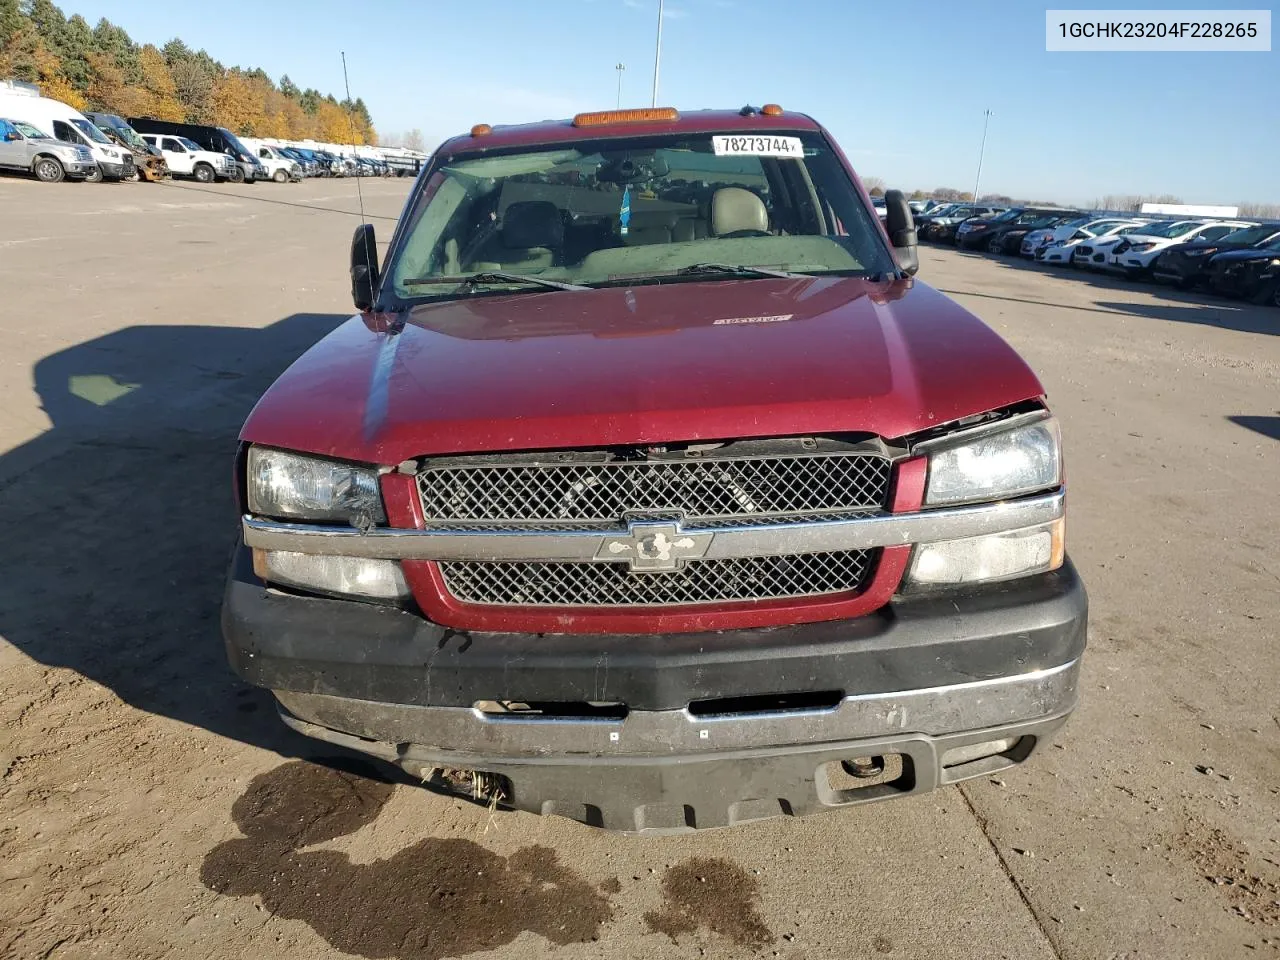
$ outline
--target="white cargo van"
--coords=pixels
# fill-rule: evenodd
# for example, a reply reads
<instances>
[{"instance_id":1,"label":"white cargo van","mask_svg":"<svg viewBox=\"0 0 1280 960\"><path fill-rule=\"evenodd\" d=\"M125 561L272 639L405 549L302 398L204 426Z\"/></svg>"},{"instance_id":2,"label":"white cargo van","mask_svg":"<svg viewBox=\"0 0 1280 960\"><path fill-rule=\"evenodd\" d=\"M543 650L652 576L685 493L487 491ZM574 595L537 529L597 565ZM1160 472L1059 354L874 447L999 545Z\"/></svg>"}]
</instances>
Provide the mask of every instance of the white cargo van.
<instances>
[{"instance_id":1,"label":"white cargo van","mask_svg":"<svg viewBox=\"0 0 1280 960\"><path fill-rule=\"evenodd\" d=\"M55 139L75 145L87 147L99 167L85 178L91 182L104 179L119 180L133 175L135 171L132 153L114 143L84 116L65 103L41 96L28 89L6 86L0 88L0 114L11 120L24 122L53 135Z\"/></svg>"}]
</instances>

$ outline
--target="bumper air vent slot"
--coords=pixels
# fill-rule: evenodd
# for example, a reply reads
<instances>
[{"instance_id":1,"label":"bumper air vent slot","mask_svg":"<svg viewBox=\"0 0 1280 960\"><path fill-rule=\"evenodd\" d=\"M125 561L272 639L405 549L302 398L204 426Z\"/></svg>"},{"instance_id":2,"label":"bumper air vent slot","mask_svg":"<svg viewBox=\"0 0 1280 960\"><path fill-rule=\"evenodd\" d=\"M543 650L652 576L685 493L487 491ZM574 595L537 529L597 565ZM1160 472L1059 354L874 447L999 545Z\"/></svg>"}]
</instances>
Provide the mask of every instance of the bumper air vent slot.
<instances>
[{"instance_id":1,"label":"bumper air vent slot","mask_svg":"<svg viewBox=\"0 0 1280 960\"><path fill-rule=\"evenodd\" d=\"M826 711L835 709L843 698L843 690L826 691L716 698L691 701L687 709L692 716L706 718L759 714L798 713Z\"/></svg>"},{"instance_id":2,"label":"bumper air vent slot","mask_svg":"<svg viewBox=\"0 0 1280 960\"><path fill-rule=\"evenodd\" d=\"M552 701L505 701L484 700L475 702L472 706L490 720L528 720L532 719L567 720L620 721L627 717L628 709L625 703L618 702Z\"/></svg>"}]
</instances>

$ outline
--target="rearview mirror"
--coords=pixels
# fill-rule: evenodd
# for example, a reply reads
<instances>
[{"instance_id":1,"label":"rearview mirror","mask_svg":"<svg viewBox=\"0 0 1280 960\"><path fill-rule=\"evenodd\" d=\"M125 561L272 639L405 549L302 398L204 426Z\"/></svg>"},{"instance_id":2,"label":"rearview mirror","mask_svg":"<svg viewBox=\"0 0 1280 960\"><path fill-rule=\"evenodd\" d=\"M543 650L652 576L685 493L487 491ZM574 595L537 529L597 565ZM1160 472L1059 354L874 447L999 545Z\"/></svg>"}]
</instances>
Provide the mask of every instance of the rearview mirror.
<instances>
[{"instance_id":1,"label":"rearview mirror","mask_svg":"<svg viewBox=\"0 0 1280 960\"><path fill-rule=\"evenodd\" d=\"M901 269L909 276L914 276L919 270L917 239L912 213L902 190L887 190L884 197L887 212L886 221L886 229L896 258Z\"/></svg>"},{"instance_id":2,"label":"rearview mirror","mask_svg":"<svg viewBox=\"0 0 1280 960\"><path fill-rule=\"evenodd\" d=\"M379 279L379 273L374 225L365 223L357 227L354 233L351 248L351 265L350 269L353 301L356 308L362 311L366 311L372 308Z\"/></svg>"}]
</instances>

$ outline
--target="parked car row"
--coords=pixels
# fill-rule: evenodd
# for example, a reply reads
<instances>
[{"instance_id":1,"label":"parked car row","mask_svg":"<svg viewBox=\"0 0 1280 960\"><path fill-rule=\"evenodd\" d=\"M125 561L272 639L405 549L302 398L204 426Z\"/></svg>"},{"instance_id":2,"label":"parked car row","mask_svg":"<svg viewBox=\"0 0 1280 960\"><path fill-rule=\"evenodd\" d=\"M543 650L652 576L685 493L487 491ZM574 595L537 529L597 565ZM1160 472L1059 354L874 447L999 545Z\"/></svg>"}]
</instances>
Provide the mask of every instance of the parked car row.
<instances>
[{"instance_id":1,"label":"parked car row","mask_svg":"<svg viewBox=\"0 0 1280 960\"><path fill-rule=\"evenodd\" d=\"M93 181L129 179L138 176L134 152L111 138L86 117L62 102L40 96L38 89L26 84L0 83L0 168L26 171L44 182L55 182L68 178Z\"/></svg>"},{"instance_id":2,"label":"parked car row","mask_svg":"<svg viewBox=\"0 0 1280 960\"><path fill-rule=\"evenodd\" d=\"M955 203L922 206L916 221L919 239L992 254L1021 256L1048 265L1103 271L1135 279L1169 283L1181 289L1203 287L1219 294L1280 306L1280 224L1203 217L1176 219L1032 206L1011 207L1001 210L977 204Z\"/></svg>"},{"instance_id":3,"label":"parked car row","mask_svg":"<svg viewBox=\"0 0 1280 960\"><path fill-rule=\"evenodd\" d=\"M123 117L107 113L81 113L63 102L41 96L38 86L0 79L0 169L26 172L47 183L76 178L91 181L141 179L151 181L174 177L210 182L255 183L261 179L286 184L310 177L389 176L416 175L426 156L412 151L239 137L224 127L161 120L151 117Z\"/></svg>"},{"instance_id":4,"label":"parked car row","mask_svg":"<svg viewBox=\"0 0 1280 960\"><path fill-rule=\"evenodd\" d=\"M316 177L374 176L383 177L416 175L427 155L396 148L319 144L313 141L251 140L246 138L244 142L250 145L271 170L270 162L283 159L299 163L299 177ZM284 177L275 177L283 182Z\"/></svg>"}]
</instances>

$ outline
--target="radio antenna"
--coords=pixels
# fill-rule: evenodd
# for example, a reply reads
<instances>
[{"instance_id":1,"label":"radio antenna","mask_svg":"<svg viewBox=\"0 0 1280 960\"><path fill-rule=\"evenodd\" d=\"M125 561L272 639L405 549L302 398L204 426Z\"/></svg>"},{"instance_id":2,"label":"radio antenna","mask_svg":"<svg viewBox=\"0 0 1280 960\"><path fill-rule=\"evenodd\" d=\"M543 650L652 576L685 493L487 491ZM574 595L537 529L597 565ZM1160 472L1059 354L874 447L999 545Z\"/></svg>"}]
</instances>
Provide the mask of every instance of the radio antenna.
<instances>
[{"instance_id":1,"label":"radio antenna","mask_svg":"<svg viewBox=\"0 0 1280 960\"><path fill-rule=\"evenodd\" d=\"M353 103L351 99L345 51L340 51L342 62L350 135L353 151L357 157L359 156L356 142L357 138L352 111ZM356 179L358 202L362 228L367 222L363 200L361 178L357 163ZM364 233L365 252L369 263L376 263L376 250L368 250L369 241L367 232Z\"/></svg>"}]
</instances>

